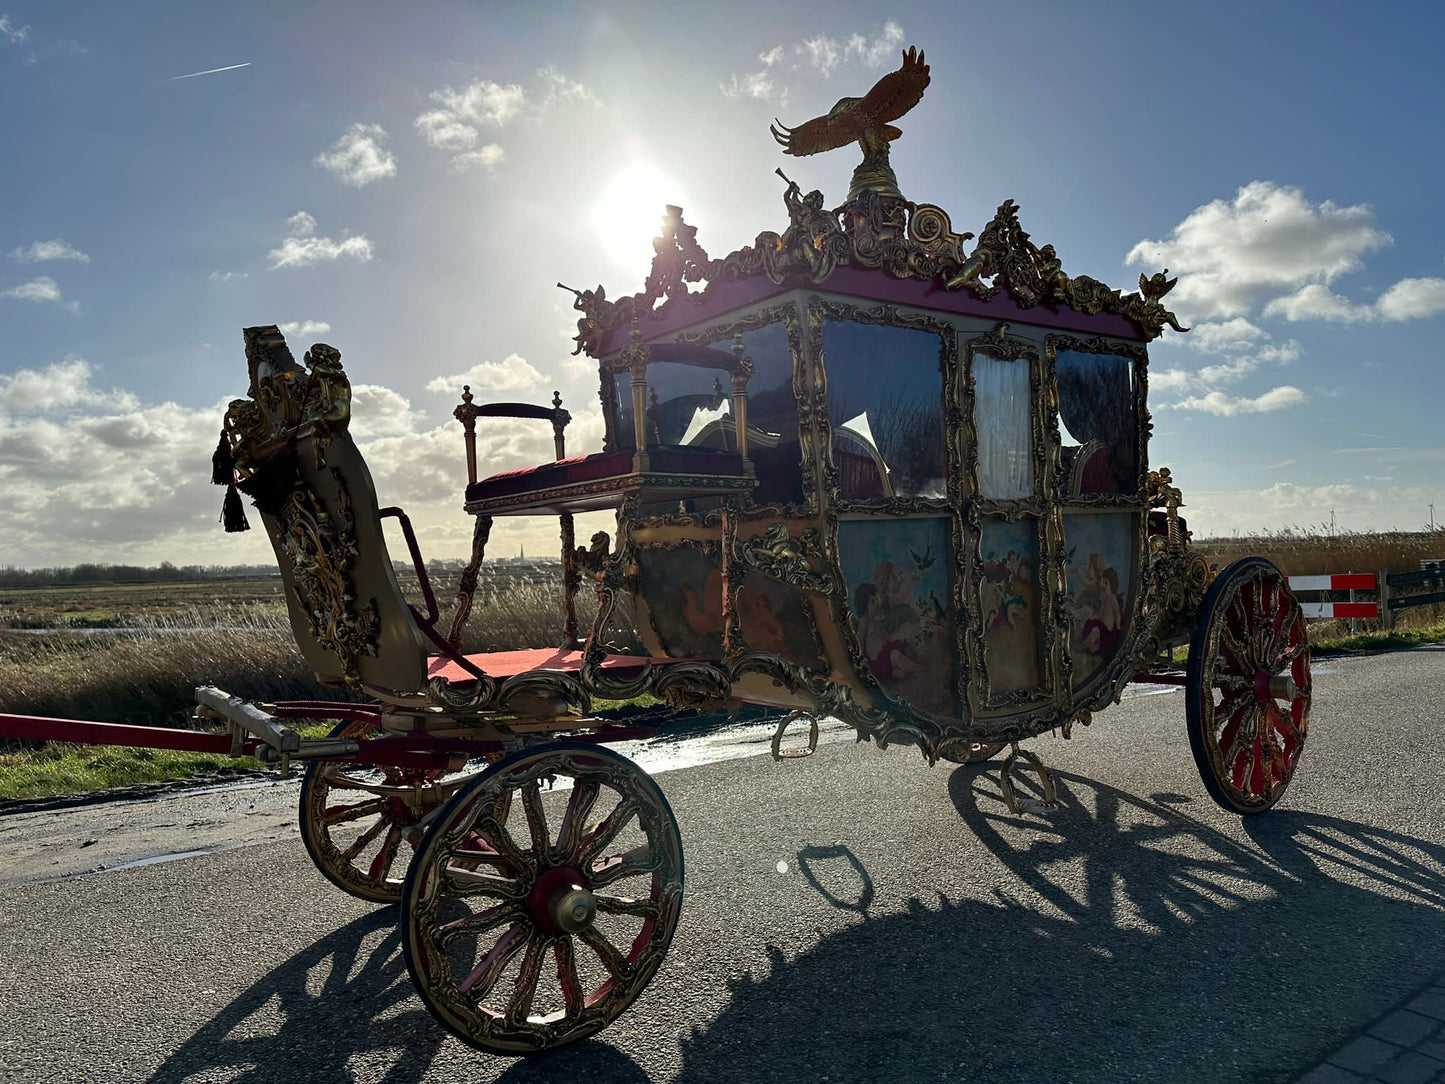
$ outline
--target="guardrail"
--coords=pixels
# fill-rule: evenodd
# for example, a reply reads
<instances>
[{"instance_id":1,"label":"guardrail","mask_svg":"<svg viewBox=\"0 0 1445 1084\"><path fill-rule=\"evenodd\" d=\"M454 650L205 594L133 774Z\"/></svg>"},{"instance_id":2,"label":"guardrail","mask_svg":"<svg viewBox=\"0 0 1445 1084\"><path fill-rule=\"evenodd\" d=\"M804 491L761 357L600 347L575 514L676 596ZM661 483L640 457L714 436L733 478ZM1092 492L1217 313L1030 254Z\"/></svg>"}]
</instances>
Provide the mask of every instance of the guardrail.
<instances>
[{"instance_id":1,"label":"guardrail","mask_svg":"<svg viewBox=\"0 0 1445 1084\"><path fill-rule=\"evenodd\" d=\"M1360 573L1296 576L1288 577L1289 586L1295 593L1325 593L1349 591L1349 601L1302 601L1300 605L1306 618L1379 619L1385 628L1394 628L1396 614L1401 610L1445 603L1445 559L1421 561L1420 571L1393 573L1383 568L1378 574ZM1356 591L1377 593L1377 601L1355 601Z\"/></svg>"}]
</instances>

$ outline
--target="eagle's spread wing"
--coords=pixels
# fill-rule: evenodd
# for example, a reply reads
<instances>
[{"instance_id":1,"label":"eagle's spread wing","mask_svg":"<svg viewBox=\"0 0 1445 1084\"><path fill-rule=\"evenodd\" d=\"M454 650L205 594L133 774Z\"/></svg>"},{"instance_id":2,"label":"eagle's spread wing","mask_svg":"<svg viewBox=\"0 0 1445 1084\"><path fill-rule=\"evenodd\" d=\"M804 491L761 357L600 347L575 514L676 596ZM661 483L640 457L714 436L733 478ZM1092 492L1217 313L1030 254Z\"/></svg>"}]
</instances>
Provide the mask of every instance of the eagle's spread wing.
<instances>
[{"instance_id":1,"label":"eagle's spread wing","mask_svg":"<svg viewBox=\"0 0 1445 1084\"><path fill-rule=\"evenodd\" d=\"M924 54L911 47L904 54L901 68L881 78L861 101L858 108L879 124L900 118L920 101L930 81L929 67L924 61Z\"/></svg>"},{"instance_id":2,"label":"eagle's spread wing","mask_svg":"<svg viewBox=\"0 0 1445 1084\"><path fill-rule=\"evenodd\" d=\"M900 132L886 123L899 118L919 102L930 80L928 65L924 61L924 54L912 46L904 54L900 69L882 77L864 98L843 98L827 115L812 119L791 129L776 121L770 129L776 141L791 155L805 156L836 148L864 139L865 133L872 132L886 140L896 139Z\"/></svg>"},{"instance_id":3,"label":"eagle's spread wing","mask_svg":"<svg viewBox=\"0 0 1445 1084\"><path fill-rule=\"evenodd\" d=\"M775 139L790 155L805 156L837 148L860 139L867 124L867 116L858 109L859 98L840 102L829 114L810 120L790 129L777 121L769 128Z\"/></svg>"}]
</instances>

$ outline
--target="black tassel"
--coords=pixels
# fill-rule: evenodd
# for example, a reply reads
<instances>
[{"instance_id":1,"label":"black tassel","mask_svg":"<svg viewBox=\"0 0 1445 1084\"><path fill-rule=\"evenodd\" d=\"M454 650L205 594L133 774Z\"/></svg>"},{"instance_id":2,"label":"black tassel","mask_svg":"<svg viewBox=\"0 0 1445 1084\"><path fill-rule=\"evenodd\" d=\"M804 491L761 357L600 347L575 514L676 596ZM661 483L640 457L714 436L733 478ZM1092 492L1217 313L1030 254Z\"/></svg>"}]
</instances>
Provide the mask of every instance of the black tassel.
<instances>
[{"instance_id":1,"label":"black tassel","mask_svg":"<svg viewBox=\"0 0 1445 1084\"><path fill-rule=\"evenodd\" d=\"M223 427L216 449L212 458L212 483L216 485L231 485L234 479L234 466L229 439Z\"/></svg>"},{"instance_id":2,"label":"black tassel","mask_svg":"<svg viewBox=\"0 0 1445 1084\"><path fill-rule=\"evenodd\" d=\"M234 485L228 485L221 518L226 533L237 533L249 530L250 526L245 515L243 504L239 493Z\"/></svg>"}]
</instances>

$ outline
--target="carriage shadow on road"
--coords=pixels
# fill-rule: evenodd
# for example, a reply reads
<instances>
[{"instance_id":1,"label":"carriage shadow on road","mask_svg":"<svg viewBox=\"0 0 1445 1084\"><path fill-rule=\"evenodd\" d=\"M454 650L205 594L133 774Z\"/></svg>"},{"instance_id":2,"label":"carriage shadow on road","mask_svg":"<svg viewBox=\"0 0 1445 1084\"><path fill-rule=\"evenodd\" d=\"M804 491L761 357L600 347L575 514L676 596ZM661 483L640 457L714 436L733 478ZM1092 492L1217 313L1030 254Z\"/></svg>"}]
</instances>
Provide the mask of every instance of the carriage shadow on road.
<instances>
[{"instance_id":1,"label":"carriage shadow on road","mask_svg":"<svg viewBox=\"0 0 1445 1084\"><path fill-rule=\"evenodd\" d=\"M1445 957L1445 847L1333 817L1281 810L1245 820L1243 833L1222 830L1183 811L1194 799L1171 793L1141 798L1077 775L1055 772L1062 806L1046 819L1009 815L987 770L966 765L950 776L949 793L962 818L959 835L974 834L1001 864L995 884L966 898L911 899L903 913L871 914L790 958L782 947L770 946L771 974L734 980L724 1012L684 1040L682 1081L814 1080L1289 1081L1341 1037L1437 974Z\"/></svg>"},{"instance_id":2,"label":"carriage shadow on road","mask_svg":"<svg viewBox=\"0 0 1445 1084\"><path fill-rule=\"evenodd\" d=\"M345 925L263 976L185 1043L150 1077L150 1084L173 1084L223 1080L231 1084L302 1081L308 1084L348 1084L360 1078L392 1084L413 1084L425 1077L449 1038L417 1000L403 958L395 908L381 908ZM540 1057L517 1062L462 1049L478 1080L533 1081L555 1079L560 1072L580 1081L646 1082L647 1078L626 1055L595 1039Z\"/></svg>"}]
</instances>

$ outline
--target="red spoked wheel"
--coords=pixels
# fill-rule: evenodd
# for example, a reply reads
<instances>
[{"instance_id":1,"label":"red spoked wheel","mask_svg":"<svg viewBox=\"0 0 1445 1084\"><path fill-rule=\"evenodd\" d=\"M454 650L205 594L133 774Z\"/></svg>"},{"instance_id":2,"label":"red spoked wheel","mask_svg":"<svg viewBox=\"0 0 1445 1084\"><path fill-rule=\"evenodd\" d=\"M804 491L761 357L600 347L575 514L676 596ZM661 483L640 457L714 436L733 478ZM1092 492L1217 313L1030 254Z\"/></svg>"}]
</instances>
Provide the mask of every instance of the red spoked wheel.
<instances>
[{"instance_id":1,"label":"red spoked wheel","mask_svg":"<svg viewBox=\"0 0 1445 1084\"><path fill-rule=\"evenodd\" d=\"M300 831L304 845L318 870L332 883L349 894L371 902L390 904L399 902L409 861L421 835L420 820L445 802L475 774L475 769L454 774L438 770L375 766L353 762L313 761L307 768L300 795ZM384 736L379 724L370 720L340 722L328 735L335 740Z\"/></svg>"},{"instance_id":2,"label":"red spoked wheel","mask_svg":"<svg viewBox=\"0 0 1445 1084\"><path fill-rule=\"evenodd\" d=\"M1239 560L1220 573L1205 595L1191 642L1186 688L1188 729L1194 758L1209 794L1223 807L1240 814L1260 813L1278 802L1292 778L1306 739L1311 696L1310 657L1304 615L1280 570L1267 560L1255 557Z\"/></svg>"},{"instance_id":3,"label":"red spoked wheel","mask_svg":"<svg viewBox=\"0 0 1445 1084\"><path fill-rule=\"evenodd\" d=\"M402 946L419 996L439 1022L468 1044L497 1053L533 1053L580 1040L605 1028L638 996L660 967L676 928L684 889L681 839L670 808L655 782L631 761L603 747L580 742L557 742L507 755L457 794L430 826L405 881Z\"/></svg>"}]
</instances>

